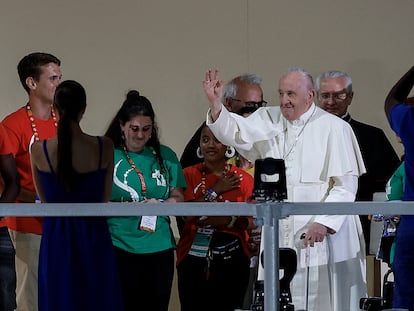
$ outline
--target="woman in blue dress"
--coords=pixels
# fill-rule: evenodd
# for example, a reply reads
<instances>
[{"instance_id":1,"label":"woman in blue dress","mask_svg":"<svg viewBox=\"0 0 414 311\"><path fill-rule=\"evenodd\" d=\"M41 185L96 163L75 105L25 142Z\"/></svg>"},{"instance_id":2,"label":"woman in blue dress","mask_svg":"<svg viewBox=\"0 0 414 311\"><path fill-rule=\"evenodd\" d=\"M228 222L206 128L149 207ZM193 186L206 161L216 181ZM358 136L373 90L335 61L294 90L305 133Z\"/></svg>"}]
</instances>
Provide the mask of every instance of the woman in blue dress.
<instances>
[{"instance_id":1,"label":"woman in blue dress","mask_svg":"<svg viewBox=\"0 0 414 311\"><path fill-rule=\"evenodd\" d=\"M38 290L39 296L39 311L88 311L123 310L119 279L110 235L105 217L45 217L43 223L43 232L40 249ZM79 124L86 107L86 94L82 86L74 81L64 81L57 87L55 95L55 105L60 119L57 130L57 137L34 143L31 150L32 169L37 192L41 202L54 203L91 203L108 202L111 193L113 166L113 143L107 137L94 137L83 132Z\"/></svg>"},{"instance_id":2,"label":"woman in blue dress","mask_svg":"<svg viewBox=\"0 0 414 311\"><path fill-rule=\"evenodd\" d=\"M414 201L414 110L414 105L406 100L414 85L414 66L412 66L397 82L389 92L385 101L385 111L391 127L400 139L404 146L404 167L405 173L403 201ZM394 285L393 308L404 308L414 311L414 250L413 244L414 234L414 215L402 215L398 227L395 240L395 252L392 267L394 275Z\"/></svg>"}]
</instances>

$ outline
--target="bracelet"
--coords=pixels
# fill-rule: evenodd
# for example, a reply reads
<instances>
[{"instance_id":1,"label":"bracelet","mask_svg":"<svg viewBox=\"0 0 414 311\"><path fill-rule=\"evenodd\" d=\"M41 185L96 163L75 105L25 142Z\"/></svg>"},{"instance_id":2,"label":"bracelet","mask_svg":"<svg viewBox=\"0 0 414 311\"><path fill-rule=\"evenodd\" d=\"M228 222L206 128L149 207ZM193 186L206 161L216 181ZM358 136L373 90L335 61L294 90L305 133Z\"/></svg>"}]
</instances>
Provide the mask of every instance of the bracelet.
<instances>
[{"instance_id":1,"label":"bracelet","mask_svg":"<svg viewBox=\"0 0 414 311\"><path fill-rule=\"evenodd\" d=\"M216 200L218 196L218 194L211 188L209 189L203 193L203 197L205 201L212 202Z\"/></svg>"},{"instance_id":2,"label":"bracelet","mask_svg":"<svg viewBox=\"0 0 414 311\"><path fill-rule=\"evenodd\" d=\"M217 199L218 195L211 187L210 189L207 190L209 191L207 191L213 200L213 201Z\"/></svg>"},{"instance_id":3,"label":"bracelet","mask_svg":"<svg viewBox=\"0 0 414 311\"><path fill-rule=\"evenodd\" d=\"M238 218L237 216L230 216L232 217L231 220L227 226L227 228L233 228Z\"/></svg>"}]
</instances>

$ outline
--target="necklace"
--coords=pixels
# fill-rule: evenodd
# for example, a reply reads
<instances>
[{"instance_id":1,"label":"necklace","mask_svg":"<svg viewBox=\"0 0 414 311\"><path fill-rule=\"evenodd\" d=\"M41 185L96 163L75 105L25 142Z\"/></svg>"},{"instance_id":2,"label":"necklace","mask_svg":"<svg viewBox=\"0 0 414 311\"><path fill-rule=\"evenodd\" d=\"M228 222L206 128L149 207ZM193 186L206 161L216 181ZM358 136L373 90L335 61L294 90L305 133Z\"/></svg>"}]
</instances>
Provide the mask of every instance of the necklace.
<instances>
[{"instance_id":1,"label":"necklace","mask_svg":"<svg viewBox=\"0 0 414 311\"><path fill-rule=\"evenodd\" d=\"M288 132L287 125L284 131L284 135L283 154L283 160L286 160L287 156L288 157L295 147L299 139L305 128L313 116L316 110L316 106L315 106L310 116L306 121L297 135L296 134L295 140L287 152L286 154L285 152L287 137L287 130Z\"/></svg>"},{"instance_id":2,"label":"necklace","mask_svg":"<svg viewBox=\"0 0 414 311\"><path fill-rule=\"evenodd\" d=\"M206 168L205 161L204 163L203 161L202 168L201 186L203 197L206 198L206 197L210 198L209 194L211 193L207 190L206 189ZM224 175L228 173L230 169L230 166L226 161L223 173ZM217 202L218 199L222 199L222 197L221 195L217 197L213 199L214 198L212 198L207 201L213 202Z\"/></svg>"},{"instance_id":3,"label":"necklace","mask_svg":"<svg viewBox=\"0 0 414 311\"><path fill-rule=\"evenodd\" d=\"M122 146L124 154L128 162L133 170L135 171L139 178L141 183L141 191L144 201L146 198L146 194L147 188L146 183L144 177L142 173L133 161L129 155L125 144L122 145ZM151 146L150 149L155 157L156 157L156 153L154 149Z\"/></svg>"},{"instance_id":4,"label":"necklace","mask_svg":"<svg viewBox=\"0 0 414 311\"><path fill-rule=\"evenodd\" d=\"M122 146L124 153L125 156L132 169L135 171L139 178L141 183L141 191L144 201L146 198L146 191L147 189L144 177L142 173L139 169L135 164L129 155L125 144L122 145Z\"/></svg>"},{"instance_id":5,"label":"necklace","mask_svg":"<svg viewBox=\"0 0 414 311\"><path fill-rule=\"evenodd\" d=\"M33 133L35 141L39 141L40 140L38 130L36 125L34 116L30 106L29 103L27 103L26 108L27 115L31 123L31 126ZM51 106L51 115L54 122L55 129L58 126L57 119L53 106Z\"/></svg>"}]
</instances>

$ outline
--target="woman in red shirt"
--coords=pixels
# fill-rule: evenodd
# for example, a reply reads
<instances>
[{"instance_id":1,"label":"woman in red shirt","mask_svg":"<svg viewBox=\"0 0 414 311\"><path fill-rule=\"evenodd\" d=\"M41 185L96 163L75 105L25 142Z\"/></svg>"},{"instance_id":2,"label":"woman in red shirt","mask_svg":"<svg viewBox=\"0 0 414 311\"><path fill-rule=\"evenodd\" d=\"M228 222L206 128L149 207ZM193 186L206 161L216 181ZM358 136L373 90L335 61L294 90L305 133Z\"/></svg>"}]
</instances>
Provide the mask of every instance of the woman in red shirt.
<instances>
[{"instance_id":1,"label":"woman in red shirt","mask_svg":"<svg viewBox=\"0 0 414 311\"><path fill-rule=\"evenodd\" d=\"M249 277L249 265L248 230L253 226L251 217L221 216L200 217L190 216L185 218L185 223L178 246L177 255L178 286L181 305L181 311L194 310L217 310L228 311L241 308ZM184 173L187 183L187 187L184 193L184 200L192 202L246 202L252 194L254 183L253 179L249 174L237 167L226 163L226 153L230 158L232 149L220 143L214 136L209 128L205 124L201 133L199 153L204 157L204 162L185 168Z\"/></svg>"}]
</instances>

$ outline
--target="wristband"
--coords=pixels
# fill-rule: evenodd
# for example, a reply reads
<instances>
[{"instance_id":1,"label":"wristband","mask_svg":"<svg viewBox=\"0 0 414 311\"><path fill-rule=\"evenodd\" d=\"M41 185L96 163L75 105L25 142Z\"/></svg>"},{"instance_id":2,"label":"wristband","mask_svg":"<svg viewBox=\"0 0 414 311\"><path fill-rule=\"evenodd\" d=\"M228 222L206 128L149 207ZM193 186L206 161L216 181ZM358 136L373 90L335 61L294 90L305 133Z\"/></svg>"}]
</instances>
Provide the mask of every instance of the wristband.
<instances>
[{"instance_id":1,"label":"wristband","mask_svg":"<svg viewBox=\"0 0 414 311\"><path fill-rule=\"evenodd\" d=\"M212 202L216 200L218 196L218 195L212 188L210 189L209 189L203 193L203 197L205 201Z\"/></svg>"},{"instance_id":2,"label":"wristband","mask_svg":"<svg viewBox=\"0 0 414 311\"><path fill-rule=\"evenodd\" d=\"M230 216L232 217L231 220L227 226L227 228L233 228L238 218L237 216Z\"/></svg>"},{"instance_id":3,"label":"wristband","mask_svg":"<svg viewBox=\"0 0 414 311\"><path fill-rule=\"evenodd\" d=\"M217 199L218 195L211 187L210 189L207 190L209 191L207 191L209 195L210 195L213 200L213 201Z\"/></svg>"}]
</instances>

